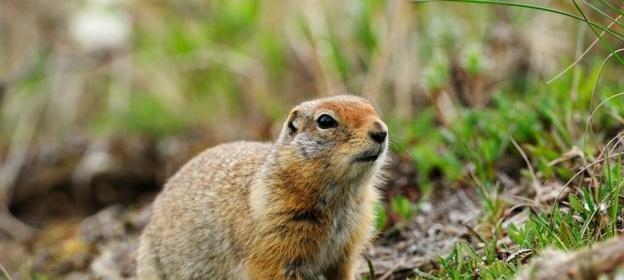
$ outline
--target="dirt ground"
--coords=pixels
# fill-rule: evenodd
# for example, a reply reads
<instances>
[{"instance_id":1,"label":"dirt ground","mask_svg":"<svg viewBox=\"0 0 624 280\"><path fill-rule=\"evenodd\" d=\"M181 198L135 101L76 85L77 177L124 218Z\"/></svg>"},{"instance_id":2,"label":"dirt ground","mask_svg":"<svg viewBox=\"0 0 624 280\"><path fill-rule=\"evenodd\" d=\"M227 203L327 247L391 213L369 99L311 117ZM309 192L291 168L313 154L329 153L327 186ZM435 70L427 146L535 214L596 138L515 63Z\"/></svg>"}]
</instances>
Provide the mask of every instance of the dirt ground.
<instances>
[{"instance_id":1,"label":"dirt ground","mask_svg":"<svg viewBox=\"0 0 624 280\"><path fill-rule=\"evenodd\" d=\"M1 260L7 270L13 274L26 273L58 276L64 279L125 279L133 277L135 265L135 251L141 230L149 220L150 204L139 207L129 207L118 205L109 206L83 220L75 219L55 222L42 230L34 241L26 242L5 241L0 243ZM464 240L470 242L468 227L474 225L479 212L470 194L461 190L440 197L433 201L421 204L418 212L412 220L407 223L388 229L367 252L366 257L370 260L377 279L403 279L414 274L414 269L425 270L432 269L432 260L447 253L457 241ZM360 275L367 275L371 273L366 261L362 261L359 271Z\"/></svg>"},{"instance_id":2,"label":"dirt ground","mask_svg":"<svg viewBox=\"0 0 624 280\"><path fill-rule=\"evenodd\" d=\"M63 214L46 215L51 219L40 223L39 229L32 239L17 241L5 237L0 239L0 262L15 279L34 278L41 276L66 279L133 279L135 267L135 251L141 231L150 219L150 203L157 192L151 191L138 196L132 203L117 203L104 207L90 215L82 215L80 211L56 211ZM377 279L403 279L415 274L415 270L424 272L436 269L434 259L444 255L458 242L478 242L470 232L476 225L481 212L474 193L469 189L458 188L454 190L441 186L426 202L421 202L410 220L404 221L393 214L389 214L384 231L365 254L359 269L360 276L375 274ZM390 168L390 179L383 189L384 197L393 197L399 194L413 201L420 199L420 191L415 185L415 174L407 158L395 157ZM58 196L46 199L46 206L41 209L20 209L26 220L30 214L41 218L43 212L52 211L68 202Z\"/></svg>"}]
</instances>

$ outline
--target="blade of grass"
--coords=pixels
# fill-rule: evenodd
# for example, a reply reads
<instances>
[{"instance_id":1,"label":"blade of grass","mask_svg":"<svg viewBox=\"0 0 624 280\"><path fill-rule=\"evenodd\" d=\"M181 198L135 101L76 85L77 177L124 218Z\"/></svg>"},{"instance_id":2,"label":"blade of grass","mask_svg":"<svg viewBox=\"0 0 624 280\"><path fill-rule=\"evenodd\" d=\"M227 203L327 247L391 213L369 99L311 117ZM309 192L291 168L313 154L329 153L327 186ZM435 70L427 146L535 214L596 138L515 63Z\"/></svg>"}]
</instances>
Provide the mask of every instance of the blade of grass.
<instances>
[{"instance_id":1,"label":"blade of grass","mask_svg":"<svg viewBox=\"0 0 624 280\"><path fill-rule=\"evenodd\" d=\"M601 10L597 7L586 0L582 0L583 2L584 3L591 8L596 11L600 14L608 18L613 22L619 26L623 28L624 28L624 24L620 23L618 20L618 18L614 18L608 15L608 14Z\"/></svg>"},{"instance_id":2,"label":"blade of grass","mask_svg":"<svg viewBox=\"0 0 624 280\"><path fill-rule=\"evenodd\" d=\"M591 214L587 219L584 224L581 231L581 239L583 238L591 223L594 218L601 210L601 205L604 205L605 202L611 200L612 196L618 197L619 196L615 193L617 189L618 191L622 188L613 188L604 198L599 201L597 201L595 207L591 213Z\"/></svg>"},{"instance_id":3,"label":"blade of grass","mask_svg":"<svg viewBox=\"0 0 624 280\"><path fill-rule=\"evenodd\" d=\"M5 276L8 280L13 280L13 279L2 263L0 263L0 269Z\"/></svg>"},{"instance_id":4,"label":"blade of grass","mask_svg":"<svg viewBox=\"0 0 624 280\"><path fill-rule=\"evenodd\" d=\"M603 39L603 37L596 30L592 24L588 24L588 25L592 31L605 47L607 47L610 52L613 52L614 50L613 46L607 41ZM572 0L573 3L578 12L579 12L585 21L585 22L590 23L589 19L585 16L585 14L582 9L575 0ZM624 60L617 54L616 53L616 58L623 64L624 64Z\"/></svg>"},{"instance_id":5,"label":"blade of grass","mask_svg":"<svg viewBox=\"0 0 624 280\"><path fill-rule=\"evenodd\" d=\"M561 196L564 191L572 182L576 178L590 168L597 164L610 159L614 157L624 155L624 151L619 153L613 154L614 155L603 157L605 158L600 158L592 162L584 167L576 173L568 180L564 186L562 186L557 195L554 201L555 204L560 202ZM551 210L551 212L551 218L553 215ZM552 219L551 222L550 226L552 226ZM554 207L553 210L554 212Z\"/></svg>"},{"instance_id":6,"label":"blade of grass","mask_svg":"<svg viewBox=\"0 0 624 280\"><path fill-rule=\"evenodd\" d=\"M599 0L600 2L608 7L612 10L619 14L620 16L624 16L624 11L612 5L607 1L603 0Z\"/></svg>"},{"instance_id":7,"label":"blade of grass","mask_svg":"<svg viewBox=\"0 0 624 280\"><path fill-rule=\"evenodd\" d=\"M599 38L596 38L590 45L580 56L575 59L575 61L568 66L558 74L554 77L547 81L546 84L550 84L551 83L559 78L576 65L581 61L597 43L599 40ZM611 22L607 27L607 28L611 28L614 23L615 22ZM602 31L600 35L601 36L605 35L605 31ZM615 19L619 20L622 16L619 16Z\"/></svg>"},{"instance_id":8,"label":"blade of grass","mask_svg":"<svg viewBox=\"0 0 624 280\"><path fill-rule=\"evenodd\" d=\"M598 109L609 101L617 97L624 95L624 92L620 92L620 93L615 94L607 98L597 105L596 108L593 109L588 118L588 121L591 122L591 120L595 114Z\"/></svg>"},{"instance_id":9,"label":"blade of grass","mask_svg":"<svg viewBox=\"0 0 624 280\"><path fill-rule=\"evenodd\" d=\"M620 211L620 207L619 202L622 188L624 181L622 181L617 184L617 186L614 190L614 195L610 204L610 214L611 228L611 232L612 236L616 236L617 232L617 221L618 215ZM621 167L622 161L621 162L621 157L618 157L618 166Z\"/></svg>"},{"instance_id":10,"label":"blade of grass","mask_svg":"<svg viewBox=\"0 0 624 280\"><path fill-rule=\"evenodd\" d=\"M593 222L594 218L599 211L600 209L600 204L599 204L595 207L590 207L590 214L585 220L582 227L580 235L580 239L583 240L587 230L588 230L589 226ZM588 197L591 195L584 195L587 204L590 205L591 198Z\"/></svg>"},{"instance_id":11,"label":"blade of grass","mask_svg":"<svg viewBox=\"0 0 624 280\"><path fill-rule=\"evenodd\" d=\"M521 155L528 169L532 179L532 186L534 189L536 193L536 199L539 199L539 196L541 196L541 184L540 184L532 165L527 155L518 143L512 138L514 137L510 137L512 143Z\"/></svg>"},{"instance_id":12,"label":"blade of grass","mask_svg":"<svg viewBox=\"0 0 624 280\"><path fill-rule=\"evenodd\" d=\"M624 48L621 48L610 53L603 61L600 67L597 78L592 88L592 91L589 103L589 108L591 109L593 105L593 101L595 97L597 86L598 84L603 71L609 59L617 53L624 51ZM586 123L583 140L583 148L584 150L587 143L587 141L588 137L593 133L592 129L590 123L591 125L590 118Z\"/></svg>"},{"instance_id":13,"label":"blade of grass","mask_svg":"<svg viewBox=\"0 0 624 280\"><path fill-rule=\"evenodd\" d=\"M365 259L367 263L368 267L370 280L374 280L376 279L375 275L376 275L375 271L374 266L372 263L372 262L368 256L364 256Z\"/></svg>"},{"instance_id":14,"label":"blade of grass","mask_svg":"<svg viewBox=\"0 0 624 280\"><path fill-rule=\"evenodd\" d=\"M591 108L595 95L598 83L606 64L611 57L623 51L624 51L624 48L623 48L612 51L602 63L599 70L598 77L595 82L592 88L592 91L590 99L590 108Z\"/></svg>"},{"instance_id":15,"label":"blade of grass","mask_svg":"<svg viewBox=\"0 0 624 280\"><path fill-rule=\"evenodd\" d=\"M441 2L457 2L464 3L487 4L502 5L507 6L518 7L537 10L553 13L569 17L585 22L610 34L620 40L624 42L624 34L614 31L594 22L590 21L583 17L579 17L579 16L558 10L546 7L512 2L508 2L489 0L412 0L412 3L418 4L422 3Z\"/></svg>"},{"instance_id":16,"label":"blade of grass","mask_svg":"<svg viewBox=\"0 0 624 280\"><path fill-rule=\"evenodd\" d=\"M609 154L614 153L615 149L620 143L621 138L624 134L624 131L620 131L617 135L611 138L600 152L598 158L603 158L604 156L608 156ZM599 165L595 165L591 173L592 174L596 174L598 169ZM592 180L596 180L593 178L592 176ZM611 150L609 147L612 146Z\"/></svg>"},{"instance_id":17,"label":"blade of grass","mask_svg":"<svg viewBox=\"0 0 624 280\"><path fill-rule=\"evenodd\" d=\"M555 227L553 226L551 221L548 222L546 222L543 218L538 215L535 215L533 221L538 224L546 231L545 233L551 236L563 249L567 250L568 246L563 242L555 231ZM540 235L544 232L538 232ZM557 207L553 207L553 209L557 209ZM551 215L551 220L553 216L555 215Z\"/></svg>"}]
</instances>

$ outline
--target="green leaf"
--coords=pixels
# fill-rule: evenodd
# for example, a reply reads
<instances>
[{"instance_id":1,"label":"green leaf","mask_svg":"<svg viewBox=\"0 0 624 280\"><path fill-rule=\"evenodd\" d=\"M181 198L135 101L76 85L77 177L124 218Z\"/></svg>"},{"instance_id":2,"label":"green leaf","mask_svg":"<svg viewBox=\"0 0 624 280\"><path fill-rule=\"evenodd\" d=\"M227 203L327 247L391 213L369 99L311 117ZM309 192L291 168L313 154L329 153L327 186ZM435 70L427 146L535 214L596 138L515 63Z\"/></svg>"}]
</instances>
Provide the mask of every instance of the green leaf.
<instances>
[{"instance_id":1,"label":"green leaf","mask_svg":"<svg viewBox=\"0 0 624 280\"><path fill-rule=\"evenodd\" d=\"M563 243L570 247L574 244L576 243L574 242L573 241L573 236L566 222L565 221L561 221L559 227L559 236Z\"/></svg>"},{"instance_id":2,"label":"green leaf","mask_svg":"<svg viewBox=\"0 0 624 280\"><path fill-rule=\"evenodd\" d=\"M584 214L588 212L587 211L583 206L583 205L580 201L575 195L571 194L569 194L568 197L568 201L571 208L577 212L580 213Z\"/></svg>"}]
</instances>

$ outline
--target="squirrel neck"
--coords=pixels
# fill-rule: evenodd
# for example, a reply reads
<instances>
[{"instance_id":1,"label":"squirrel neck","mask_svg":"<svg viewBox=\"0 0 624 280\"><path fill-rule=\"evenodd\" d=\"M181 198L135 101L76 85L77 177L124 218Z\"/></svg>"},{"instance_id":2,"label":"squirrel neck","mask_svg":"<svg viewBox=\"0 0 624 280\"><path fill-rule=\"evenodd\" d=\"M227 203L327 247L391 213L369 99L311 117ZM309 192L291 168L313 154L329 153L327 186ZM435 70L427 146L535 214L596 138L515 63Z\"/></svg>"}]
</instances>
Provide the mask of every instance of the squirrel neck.
<instances>
[{"instance_id":1,"label":"squirrel neck","mask_svg":"<svg viewBox=\"0 0 624 280\"><path fill-rule=\"evenodd\" d=\"M366 188L372 188L373 170L366 171L354 178L346 178L337 172L340 168L326 159L313 159L301 157L296 150L291 150L275 145L254 180L250 201L253 211L257 217L273 216L277 213L292 212L294 216L299 215L315 215L328 214L337 211L342 207L356 207L361 200Z\"/></svg>"}]
</instances>

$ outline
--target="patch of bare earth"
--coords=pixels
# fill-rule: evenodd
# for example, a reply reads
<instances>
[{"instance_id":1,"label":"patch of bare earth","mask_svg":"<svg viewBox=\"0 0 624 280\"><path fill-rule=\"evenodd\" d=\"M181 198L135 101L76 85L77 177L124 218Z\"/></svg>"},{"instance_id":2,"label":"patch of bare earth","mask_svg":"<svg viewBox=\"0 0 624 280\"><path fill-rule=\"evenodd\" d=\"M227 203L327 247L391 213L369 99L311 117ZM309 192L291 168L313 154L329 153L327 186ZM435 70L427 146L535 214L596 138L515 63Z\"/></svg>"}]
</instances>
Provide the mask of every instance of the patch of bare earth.
<instances>
[{"instance_id":1,"label":"patch of bare earth","mask_svg":"<svg viewBox=\"0 0 624 280\"><path fill-rule=\"evenodd\" d=\"M66 279L126 279L134 277L135 265L135 252L140 234L149 219L151 195L146 195L131 204L116 204L104 208L89 216L55 217L45 222L34 238L17 242L0 236L0 261L18 280L20 275L28 278L38 274ZM469 228L475 227L481 211L472 192L468 189L459 189L441 188L426 202L419 203L417 210L409 221L402 222L390 213L389 220L390 227L376 240L375 245L366 252L366 257L372 265L372 271L364 260L358 271L361 276L369 275L374 271L376 279L404 279L414 274L414 270L430 271L435 268L433 263L438 257L446 255L458 241L472 239ZM390 179L384 191L386 197L393 197L398 194L403 195L414 202L420 198L419 188L414 184L413 166L406 157L395 160L390 168Z\"/></svg>"},{"instance_id":2,"label":"patch of bare earth","mask_svg":"<svg viewBox=\"0 0 624 280\"><path fill-rule=\"evenodd\" d=\"M418 211L410 222L398 229L386 231L372 248L366 253L371 262L377 279L381 280L388 279L404 279L415 274L415 270L430 271L433 267L433 261L449 252L458 241L470 239L468 227L474 227L481 211L475 201L474 197L464 190L460 190L453 192L447 192L427 202L421 203ZM360 275L370 275L371 271L365 263L359 269Z\"/></svg>"},{"instance_id":3,"label":"patch of bare earth","mask_svg":"<svg viewBox=\"0 0 624 280\"><path fill-rule=\"evenodd\" d=\"M46 227L38 236L36 240L28 243L0 242L0 251L8 254L3 253L0 260L11 272L36 271L46 275L61 276L65 279L81 279L94 277L106 279L127 279L133 277L135 266L135 251L140 233L149 219L149 206L138 208L130 208L117 205L108 207L81 221L77 220L60 223ZM414 274L414 269L428 270L435 259L448 253L455 243L469 235L466 225L472 226L479 215L479 210L474 201L465 191L461 190L422 204L414 219L400 228L386 232L366 254L372 263L377 279L403 279ZM367 264L364 260L358 272L363 276L371 273Z\"/></svg>"}]
</instances>

